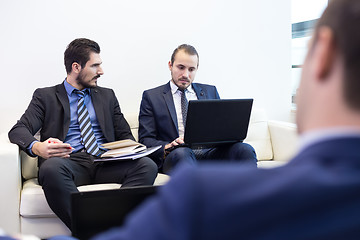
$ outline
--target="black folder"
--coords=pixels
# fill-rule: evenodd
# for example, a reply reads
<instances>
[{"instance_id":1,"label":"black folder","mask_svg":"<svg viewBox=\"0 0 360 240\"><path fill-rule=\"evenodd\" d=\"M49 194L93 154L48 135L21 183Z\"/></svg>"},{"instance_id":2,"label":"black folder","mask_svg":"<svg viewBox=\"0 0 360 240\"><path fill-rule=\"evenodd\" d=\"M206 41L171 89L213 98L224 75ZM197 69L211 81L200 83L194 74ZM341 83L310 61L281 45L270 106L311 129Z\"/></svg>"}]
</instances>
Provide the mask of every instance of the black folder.
<instances>
[{"instance_id":1,"label":"black folder","mask_svg":"<svg viewBox=\"0 0 360 240\"><path fill-rule=\"evenodd\" d=\"M97 234L113 227L120 226L122 225L127 215L132 211L146 199L155 193L158 187L156 186L142 186L140 187L130 187L111 190L105 190L82 192L73 193L71 196L72 236L73 236L81 240L88 239Z\"/></svg>"}]
</instances>

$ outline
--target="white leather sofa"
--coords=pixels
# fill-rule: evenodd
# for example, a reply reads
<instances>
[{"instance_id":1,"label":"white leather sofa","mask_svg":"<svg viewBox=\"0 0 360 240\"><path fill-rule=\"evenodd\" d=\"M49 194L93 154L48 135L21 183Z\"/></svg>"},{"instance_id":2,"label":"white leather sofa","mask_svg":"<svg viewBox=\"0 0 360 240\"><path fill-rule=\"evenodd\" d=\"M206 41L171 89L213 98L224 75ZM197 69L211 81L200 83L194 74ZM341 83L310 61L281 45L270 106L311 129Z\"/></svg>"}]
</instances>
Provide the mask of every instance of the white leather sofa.
<instances>
[{"instance_id":1,"label":"white leather sofa","mask_svg":"<svg viewBox=\"0 0 360 240\"><path fill-rule=\"evenodd\" d=\"M6 133L0 135L0 165L2 172L0 176L0 192L1 196L0 215L0 228L4 229L6 233L20 233L26 235L34 235L44 239L55 235L64 234L70 235L70 231L66 227L55 215L49 207L45 199L41 186L38 185L37 178L36 158L31 158L23 152L19 152L18 146L10 143ZM258 167L275 167L284 164L295 153L297 144L296 129L295 124L273 121L268 121L266 114L263 110L255 109L252 113L249 127L248 136L245 142L251 144L255 149L259 160ZM78 190L83 191L101 189L119 188L120 184L101 184L95 185L80 186ZM129 114L124 116L126 117L132 129L134 135L137 139L137 133L138 123L137 114ZM168 175L159 174L156 180L155 185L165 184L169 179Z\"/></svg>"}]
</instances>

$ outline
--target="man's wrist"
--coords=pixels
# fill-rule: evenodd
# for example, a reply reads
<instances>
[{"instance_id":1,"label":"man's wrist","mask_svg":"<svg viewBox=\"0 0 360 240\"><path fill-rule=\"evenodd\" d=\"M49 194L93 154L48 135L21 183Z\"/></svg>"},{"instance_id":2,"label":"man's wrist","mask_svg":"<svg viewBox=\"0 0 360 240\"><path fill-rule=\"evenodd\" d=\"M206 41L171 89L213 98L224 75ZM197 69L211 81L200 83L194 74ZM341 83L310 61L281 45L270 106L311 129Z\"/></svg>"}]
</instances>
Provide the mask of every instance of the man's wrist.
<instances>
[{"instance_id":1,"label":"man's wrist","mask_svg":"<svg viewBox=\"0 0 360 240\"><path fill-rule=\"evenodd\" d=\"M33 147L35 143L39 142L40 141L36 140L34 141L29 145L27 149L29 154L33 157L37 157L36 153L35 155L32 149L32 147Z\"/></svg>"},{"instance_id":2,"label":"man's wrist","mask_svg":"<svg viewBox=\"0 0 360 240\"><path fill-rule=\"evenodd\" d=\"M171 147L171 143L164 145L164 160L170 152L170 151L167 150Z\"/></svg>"}]
</instances>

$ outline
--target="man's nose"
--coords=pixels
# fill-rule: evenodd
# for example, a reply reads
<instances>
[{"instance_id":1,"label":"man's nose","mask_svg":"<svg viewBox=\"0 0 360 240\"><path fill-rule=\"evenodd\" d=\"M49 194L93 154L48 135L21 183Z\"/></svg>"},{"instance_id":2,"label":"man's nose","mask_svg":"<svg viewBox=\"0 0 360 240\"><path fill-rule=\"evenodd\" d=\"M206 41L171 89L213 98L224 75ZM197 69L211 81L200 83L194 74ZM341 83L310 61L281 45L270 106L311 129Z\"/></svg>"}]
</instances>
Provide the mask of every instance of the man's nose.
<instances>
[{"instance_id":1,"label":"man's nose","mask_svg":"<svg viewBox=\"0 0 360 240\"><path fill-rule=\"evenodd\" d=\"M99 66L97 73L99 75L103 75L104 73L104 72L101 66Z\"/></svg>"},{"instance_id":2,"label":"man's nose","mask_svg":"<svg viewBox=\"0 0 360 240\"><path fill-rule=\"evenodd\" d=\"M189 73L190 73L186 68L183 72L182 76L188 78L189 78Z\"/></svg>"}]
</instances>

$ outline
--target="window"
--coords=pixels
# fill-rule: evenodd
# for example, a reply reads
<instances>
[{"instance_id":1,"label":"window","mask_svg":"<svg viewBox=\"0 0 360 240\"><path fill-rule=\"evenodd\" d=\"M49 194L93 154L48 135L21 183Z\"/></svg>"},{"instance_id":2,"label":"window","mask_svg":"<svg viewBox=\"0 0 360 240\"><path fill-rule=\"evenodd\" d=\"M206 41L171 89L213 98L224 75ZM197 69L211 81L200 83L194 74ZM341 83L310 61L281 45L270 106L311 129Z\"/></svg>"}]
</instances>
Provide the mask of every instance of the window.
<instances>
[{"instance_id":1,"label":"window","mask_svg":"<svg viewBox=\"0 0 360 240\"><path fill-rule=\"evenodd\" d=\"M292 104L295 109L295 99L296 91L298 87L301 75L302 66L307 50L307 46L309 39L310 39L317 20L321 15L328 3L328 0L292 0L291 19L292 23L292 51L291 49L292 56L291 60L292 64Z\"/></svg>"}]
</instances>

